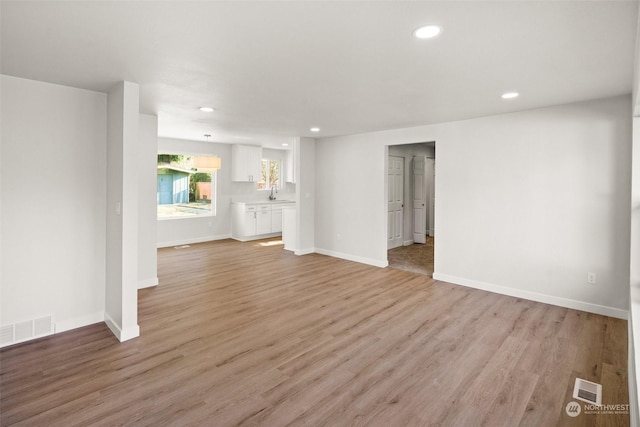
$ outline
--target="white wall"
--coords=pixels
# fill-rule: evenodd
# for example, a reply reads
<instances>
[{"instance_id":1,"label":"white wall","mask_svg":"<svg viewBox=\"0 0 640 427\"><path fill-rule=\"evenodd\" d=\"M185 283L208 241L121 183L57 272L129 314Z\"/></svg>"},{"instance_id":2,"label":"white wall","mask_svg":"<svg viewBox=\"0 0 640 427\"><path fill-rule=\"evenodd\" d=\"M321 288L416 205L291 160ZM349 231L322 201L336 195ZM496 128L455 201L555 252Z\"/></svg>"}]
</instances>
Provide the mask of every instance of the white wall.
<instances>
[{"instance_id":1,"label":"white wall","mask_svg":"<svg viewBox=\"0 0 640 427\"><path fill-rule=\"evenodd\" d=\"M255 183L240 183L231 181L231 144L201 141L183 140L168 138L158 138L158 153L171 154L203 154L221 157L221 168L217 173L217 214L213 216L205 216L193 218L184 218L162 219L157 221L157 247L164 247L182 244L229 238L231 233L231 200L268 200L269 191L257 191ZM286 156L286 150L263 149L263 157L284 160ZM284 184L283 189L277 195L279 199L294 198L295 184Z\"/></svg>"},{"instance_id":2,"label":"white wall","mask_svg":"<svg viewBox=\"0 0 640 427\"><path fill-rule=\"evenodd\" d=\"M0 324L4 325L48 314L54 315L58 332L103 320L105 291L106 103L106 94L6 76L0 76L2 109L1 124L2 148L1 178L2 220L1 229L2 255L0 271L2 291Z\"/></svg>"},{"instance_id":3,"label":"white wall","mask_svg":"<svg viewBox=\"0 0 640 427\"><path fill-rule=\"evenodd\" d=\"M640 381L640 352L636 352L636 345L640 344L640 116L640 93L639 89L640 77L640 41L638 37L639 31L637 30L634 62L633 91L632 95L633 105L633 134L632 167L631 210L630 249L630 273L628 339L628 371L630 403L630 426L635 427L640 426L640 402L638 394L638 385ZM640 15L637 21L637 29L640 30Z\"/></svg>"},{"instance_id":4,"label":"white wall","mask_svg":"<svg viewBox=\"0 0 640 427\"><path fill-rule=\"evenodd\" d=\"M640 342L640 117L634 117L633 121L632 188L631 193L630 268L630 304L629 333L629 380L630 396L636 396L630 398L632 409L632 425L640 425L638 418L638 407L637 386L640 381L640 369L640 353L636 349Z\"/></svg>"},{"instance_id":5,"label":"white wall","mask_svg":"<svg viewBox=\"0 0 640 427\"><path fill-rule=\"evenodd\" d=\"M158 121L156 116L140 114L139 119L138 152L138 288L153 286L158 284L157 271L157 227L156 223L157 213L157 200L156 196L157 186L157 137Z\"/></svg>"},{"instance_id":6,"label":"white wall","mask_svg":"<svg viewBox=\"0 0 640 427\"><path fill-rule=\"evenodd\" d=\"M424 141L436 141L437 153L436 184L436 224L435 277L443 280L625 318L628 304L629 256L629 212L631 133L631 97L623 96L511 114L436 125L318 140L316 147L316 174L324 178L316 183L316 247L323 251L342 253L378 265L386 265L385 178L386 146ZM587 271L597 273L597 285L586 284Z\"/></svg>"},{"instance_id":7,"label":"white wall","mask_svg":"<svg viewBox=\"0 0 640 427\"><path fill-rule=\"evenodd\" d=\"M379 266L387 266L386 235L387 230L386 195L386 155L385 142L389 140L382 132L374 134L318 139L315 146L315 160L316 176L323 179L316 179L315 218L315 247L318 252ZM420 142L421 139L401 142Z\"/></svg>"}]
</instances>

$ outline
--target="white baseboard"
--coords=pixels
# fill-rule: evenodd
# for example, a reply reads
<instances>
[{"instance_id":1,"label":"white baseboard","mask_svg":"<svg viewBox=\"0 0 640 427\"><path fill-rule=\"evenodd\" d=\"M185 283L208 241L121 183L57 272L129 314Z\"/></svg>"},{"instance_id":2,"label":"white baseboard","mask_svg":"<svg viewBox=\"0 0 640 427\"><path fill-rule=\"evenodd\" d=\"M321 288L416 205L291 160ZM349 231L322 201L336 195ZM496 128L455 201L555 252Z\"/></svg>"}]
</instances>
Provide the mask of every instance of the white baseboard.
<instances>
[{"instance_id":1,"label":"white baseboard","mask_svg":"<svg viewBox=\"0 0 640 427\"><path fill-rule=\"evenodd\" d=\"M121 342L129 340L140 336L140 330L139 325L135 325L134 327L130 327L126 329L123 330L119 339Z\"/></svg>"},{"instance_id":2,"label":"white baseboard","mask_svg":"<svg viewBox=\"0 0 640 427\"><path fill-rule=\"evenodd\" d=\"M412 238L411 240L407 240L403 241L403 246L409 246L413 244L414 244L414 240Z\"/></svg>"},{"instance_id":3,"label":"white baseboard","mask_svg":"<svg viewBox=\"0 0 640 427\"><path fill-rule=\"evenodd\" d=\"M295 255L301 256L304 255L311 254L316 252L315 248L306 248L308 249L296 250L294 251Z\"/></svg>"},{"instance_id":4,"label":"white baseboard","mask_svg":"<svg viewBox=\"0 0 640 427\"><path fill-rule=\"evenodd\" d=\"M56 322L55 325L54 333L59 333L93 324L103 322L105 315L103 311L100 311L74 318Z\"/></svg>"},{"instance_id":5,"label":"white baseboard","mask_svg":"<svg viewBox=\"0 0 640 427\"><path fill-rule=\"evenodd\" d=\"M138 281L138 289L142 289L150 287L153 287L158 285L159 281L157 277L153 278L145 279Z\"/></svg>"},{"instance_id":6,"label":"white baseboard","mask_svg":"<svg viewBox=\"0 0 640 427\"><path fill-rule=\"evenodd\" d=\"M283 233L279 232L274 233L264 234L259 235L240 237L231 235L228 237L241 242L246 242L264 239L267 239L275 237L281 237Z\"/></svg>"},{"instance_id":7,"label":"white baseboard","mask_svg":"<svg viewBox=\"0 0 640 427\"><path fill-rule=\"evenodd\" d=\"M138 337L140 334L139 326L137 325L125 329L121 329L113 319L105 312L104 315L104 321L105 323L120 342L126 341L130 339Z\"/></svg>"},{"instance_id":8,"label":"white baseboard","mask_svg":"<svg viewBox=\"0 0 640 427\"><path fill-rule=\"evenodd\" d=\"M158 242L156 247L161 248L170 247L183 245L190 244L201 243L210 241L221 240L231 238L231 234L225 234L223 235L217 235L201 237L188 239L184 239L166 242Z\"/></svg>"},{"instance_id":9,"label":"white baseboard","mask_svg":"<svg viewBox=\"0 0 640 427\"><path fill-rule=\"evenodd\" d=\"M356 256L349 254L328 250L320 248L316 248L315 251L317 253L334 257L365 264L383 268L388 266L388 260L377 260L364 257Z\"/></svg>"},{"instance_id":10,"label":"white baseboard","mask_svg":"<svg viewBox=\"0 0 640 427\"><path fill-rule=\"evenodd\" d=\"M558 306L626 320L628 317L628 311L621 309L564 298L523 290L493 284L434 272L433 279L450 283L510 296Z\"/></svg>"},{"instance_id":11,"label":"white baseboard","mask_svg":"<svg viewBox=\"0 0 640 427\"><path fill-rule=\"evenodd\" d=\"M104 321L107 326L116 337L116 338L120 339L121 331L120 329L113 320L106 312L104 315Z\"/></svg>"}]
</instances>

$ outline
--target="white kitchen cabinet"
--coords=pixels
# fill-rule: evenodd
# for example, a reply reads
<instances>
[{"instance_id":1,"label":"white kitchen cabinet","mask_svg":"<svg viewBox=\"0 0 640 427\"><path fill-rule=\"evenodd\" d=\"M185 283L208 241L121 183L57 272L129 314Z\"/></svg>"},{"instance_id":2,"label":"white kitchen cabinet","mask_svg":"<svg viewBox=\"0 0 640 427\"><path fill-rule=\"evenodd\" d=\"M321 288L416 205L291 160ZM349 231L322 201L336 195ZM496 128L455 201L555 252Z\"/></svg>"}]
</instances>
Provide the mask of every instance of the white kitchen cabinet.
<instances>
[{"instance_id":1,"label":"white kitchen cabinet","mask_svg":"<svg viewBox=\"0 0 640 427\"><path fill-rule=\"evenodd\" d=\"M232 181L239 182L256 182L260 180L261 176L261 163L262 151L261 147L234 144L232 147L231 170Z\"/></svg>"},{"instance_id":2,"label":"white kitchen cabinet","mask_svg":"<svg viewBox=\"0 0 640 427\"><path fill-rule=\"evenodd\" d=\"M277 236L282 234L282 212L283 206L295 205L295 202L286 201L282 202L254 203L236 202L232 203L232 230L231 237L237 240L245 241Z\"/></svg>"},{"instance_id":3,"label":"white kitchen cabinet","mask_svg":"<svg viewBox=\"0 0 640 427\"><path fill-rule=\"evenodd\" d=\"M271 210L262 210L257 213L256 235L257 234L259 235L272 233L271 224Z\"/></svg>"},{"instance_id":4,"label":"white kitchen cabinet","mask_svg":"<svg viewBox=\"0 0 640 427\"><path fill-rule=\"evenodd\" d=\"M256 235L257 225L257 219L256 210L255 206L248 206L244 212L244 217L243 232L241 233L245 236L252 236Z\"/></svg>"}]
</instances>

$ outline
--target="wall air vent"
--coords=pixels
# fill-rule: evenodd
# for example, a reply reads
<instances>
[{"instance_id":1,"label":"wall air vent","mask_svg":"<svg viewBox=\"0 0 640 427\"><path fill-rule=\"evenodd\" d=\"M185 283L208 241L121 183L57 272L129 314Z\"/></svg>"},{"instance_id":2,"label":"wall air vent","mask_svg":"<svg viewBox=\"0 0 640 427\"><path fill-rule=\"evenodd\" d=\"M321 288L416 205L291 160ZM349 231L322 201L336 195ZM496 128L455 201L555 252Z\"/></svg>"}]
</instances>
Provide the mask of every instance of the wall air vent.
<instances>
[{"instance_id":1,"label":"wall air vent","mask_svg":"<svg viewBox=\"0 0 640 427\"><path fill-rule=\"evenodd\" d=\"M49 315L25 321L7 325L0 326L0 348L53 334L54 330L53 317Z\"/></svg>"},{"instance_id":2,"label":"wall air vent","mask_svg":"<svg viewBox=\"0 0 640 427\"><path fill-rule=\"evenodd\" d=\"M39 318L33 320L33 326L34 336L42 336L52 334L53 330L52 326L53 324L51 316Z\"/></svg>"},{"instance_id":3,"label":"wall air vent","mask_svg":"<svg viewBox=\"0 0 640 427\"><path fill-rule=\"evenodd\" d=\"M21 322L14 324L14 337L16 342L25 341L34 337L33 329L33 321L24 321L26 322Z\"/></svg>"},{"instance_id":4,"label":"wall air vent","mask_svg":"<svg viewBox=\"0 0 640 427\"><path fill-rule=\"evenodd\" d=\"M584 379L576 378L573 394L573 398L592 404L601 405L602 399L602 385L585 380Z\"/></svg>"}]
</instances>

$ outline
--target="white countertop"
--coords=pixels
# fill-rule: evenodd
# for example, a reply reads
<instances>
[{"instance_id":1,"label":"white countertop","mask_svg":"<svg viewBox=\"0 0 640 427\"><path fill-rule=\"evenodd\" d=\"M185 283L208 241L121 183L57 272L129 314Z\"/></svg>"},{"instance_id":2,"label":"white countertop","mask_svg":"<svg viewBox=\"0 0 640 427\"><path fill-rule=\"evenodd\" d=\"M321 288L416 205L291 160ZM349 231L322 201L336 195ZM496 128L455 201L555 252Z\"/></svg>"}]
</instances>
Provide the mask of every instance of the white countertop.
<instances>
[{"instance_id":1,"label":"white countertop","mask_svg":"<svg viewBox=\"0 0 640 427\"><path fill-rule=\"evenodd\" d=\"M240 203L248 205L254 205L275 204L295 204L295 200L281 200L275 199L277 200L264 200L258 201L254 200L246 201L232 201L232 204L236 204Z\"/></svg>"}]
</instances>

